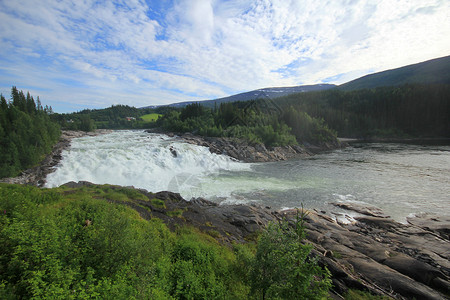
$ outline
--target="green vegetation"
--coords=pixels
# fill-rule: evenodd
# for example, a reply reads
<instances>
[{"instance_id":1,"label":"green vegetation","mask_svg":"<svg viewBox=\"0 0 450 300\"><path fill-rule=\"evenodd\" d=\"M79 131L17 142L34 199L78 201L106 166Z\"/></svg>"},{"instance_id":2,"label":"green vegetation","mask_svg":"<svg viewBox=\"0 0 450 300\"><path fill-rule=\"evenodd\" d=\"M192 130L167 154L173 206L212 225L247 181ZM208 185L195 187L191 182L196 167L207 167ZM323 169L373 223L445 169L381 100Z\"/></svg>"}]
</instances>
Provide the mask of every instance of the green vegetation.
<instances>
[{"instance_id":1,"label":"green vegetation","mask_svg":"<svg viewBox=\"0 0 450 300\"><path fill-rule=\"evenodd\" d=\"M336 89L317 92L295 94L280 98L277 101L283 111L287 110L291 107L300 112L304 112L315 118L323 119L326 124L341 136L361 138L380 137L449 137L450 125L448 117L450 113L450 85L446 84L408 84L403 86L389 87L382 87L350 91L344 91Z\"/></svg>"},{"instance_id":2,"label":"green vegetation","mask_svg":"<svg viewBox=\"0 0 450 300\"><path fill-rule=\"evenodd\" d=\"M448 120L450 113L450 84L419 84L411 84L346 91L337 88L323 91L294 94L272 100L259 100L243 102L226 103L212 109L204 107L199 104L191 104L180 110L169 111L155 123L167 130L178 132L191 132L205 136L218 136L242 138L254 143L263 143L269 146L279 146L305 142L316 144L334 141L336 134L347 137L362 138L450 137L450 124Z\"/></svg>"},{"instance_id":3,"label":"green vegetation","mask_svg":"<svg viewBox=\"0 0 450 300\"><path fill-rule=\"evenodd\" d=\"M50 116L53 112L48 106L42 107L41 103L38 96L36 102L29 92L25 97L23 91L18 91L16 87L12 87L11 92L11 101L8 102L1 94L0 99L0 178L7 177L16 176L23 170L33 166L39 162L50 152L53 145L58 141L60 134L60 129L58 125L50 120Z\"/></svg>"},{"instance_id":4,"label":"green vegetation","mask_svg":"<svg viewBox=\"0 0 450 300\"><path fill-rule=\"evenodd\" d=\"M151 109L141 109L124 105L114 105L108 108L92 110L88 109L82 110L83 111L67 114L55 114L51 117L60 124L63 129L72 130L92 131L96 129L134 129L149 128L154 126L155 122L160 114Z\"/></svg>"},{"instance_id":5,"label":"green vegetation","mask_svg":"<svg viewBox=\"0 0 450 300\"><path fill-rule=\"evenodd\" d=\"M150 200L151 204L156 207L159 208L166 208L165 203L163 200L155 198L154 198Z\"/></svg>"},{"instance_id":6,"label":"green vegetation","mask_svg":"<svg viewBox=\"0 0 450 300\"><path fill-rule=\"evenodd\" d=\"M141 119L145 122L155 122L158 118L162 116L162 114L155 113L152 113L148 114L140 116Z\"/></svg>"},{"instance_id":7,"label":"green vegetation","mask_svg":"<svg viewBox=\"0 0 450 300\"><path fill-rule=\"evenodd\" d=\"M252 290L263 299L323 299L328 295L328 291L331 286L330 273L325 269L320 268L315 260L307 257L312 249L312 245L304 245L302 242L305 237L304 226L304 217L305 215L303 211L297 211L297 218L293 227L286 221L279 223L271 223L265 232L263 232L257 245L256 255L253 267L250 271L251 283Z\"/></svg>"},{"instance_id":8,"label":"green vegetation","mask_svg":"<svg viewBox=\"0 0 450 300\"><path fill-rule=\"evenodd\" d=\"M268 231L262 234L258 244L237 245L232 248L222 245L214 238L215 234L203 233L194 228L182 226L172 233L163 222L156 218L145 220L134 210L124 204L136 199L149 201L145 194L137 190L107 186L96 186L73 189L69 188L43 189L27 186L0 184L0 299L13 299L19 298L98 299L258 299L262 296L269 300L287 296L304 297L311 299L325 299L329 285L329 273L318 267L314 259L308 257L311 246L301 244L304 234L301 218L291 230L286 222L269 226ZM112 201L111 197L126 201L122 204ZM266 272L272 267L275 272Z\"/></svg>"},{"instance_id":9,"label":"green vegetation","mask_svg":"<svg viewBox=\"0 0 450 300\"><path fill-rule=\"evenodd\" d=\"M403 67L372 74L362 77L339 86L339 89L347 90L368 89L379 87L392 86L399 86L407 84L446 84L450 83L450 56L439 58Z\"/></svg>"},{"instance_id":10,"label":"green vegetation","mask_svg":"<svg viewBox=\"0 0 450 300\"><path fill-rule=\"evenodd\" d=\"M180 110L173 110L167 113L156 122L158 126L170 131L181 132L192 132L203 136L230 137L244 139L252 143L262 143L270 147L292 145L305 142L316 143L320 143L330 141L335 141L336 135L326 126L322 120L312 118L305 113L298 112L294 108L290 108L287 112L280 111L277 107L268 107L267 103L263 101L250 101L246 102L225 103L221 104L219 108L211 109L204 107L198 103L191 104ZM301 128L296 124L301 124Z\"/></svg>"}]
</instances>

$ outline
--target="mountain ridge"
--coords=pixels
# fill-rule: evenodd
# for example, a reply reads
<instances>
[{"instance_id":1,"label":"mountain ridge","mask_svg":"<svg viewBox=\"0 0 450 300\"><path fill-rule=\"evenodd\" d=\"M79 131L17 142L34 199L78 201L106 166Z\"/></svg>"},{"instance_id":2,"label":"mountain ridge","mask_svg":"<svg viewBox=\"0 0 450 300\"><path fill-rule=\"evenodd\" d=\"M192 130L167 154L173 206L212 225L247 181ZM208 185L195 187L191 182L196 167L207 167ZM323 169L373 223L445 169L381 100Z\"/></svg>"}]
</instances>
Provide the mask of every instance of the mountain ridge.
<instances>
[{"instance_id":1,"label":"mountain ridge","mask_svg":"<svg viewBox=\"0 0 450 300\"><path fill-rule=\"evenodd\" d=\"M212 107L218 104L229 102L254 100L259 99L273 99L296 93L326 90L334 88L346 91L387 86L398 86L406 84L422 83L427 84L450 84L450 55L396 68L382 71L363 76L340 85L330 84L324 83L312 85L305 85L286 87L275 87L263 88L216 99L208 100L177 102L168 105L148 106L141 108L154 108L163 106L170 107L182 107L194 103L199 103L205 106Z\"/></svg>"},{"instance_id":2,"label":"mountain ridge","mask_svg":"<svg viewBox=\"0 0 450 300\"><path fill-rule=\"evenodd\" d=\"M354 90L368 88L373 88L385 86L397 86L405 84L423 83L432 84L441 84L450 83L450 56L446 56L439 58L433 59L418 63L405 66L399 68L391 69L366 75L338 86L338 89L347 90Z\"/></svg>"}]
</instances>

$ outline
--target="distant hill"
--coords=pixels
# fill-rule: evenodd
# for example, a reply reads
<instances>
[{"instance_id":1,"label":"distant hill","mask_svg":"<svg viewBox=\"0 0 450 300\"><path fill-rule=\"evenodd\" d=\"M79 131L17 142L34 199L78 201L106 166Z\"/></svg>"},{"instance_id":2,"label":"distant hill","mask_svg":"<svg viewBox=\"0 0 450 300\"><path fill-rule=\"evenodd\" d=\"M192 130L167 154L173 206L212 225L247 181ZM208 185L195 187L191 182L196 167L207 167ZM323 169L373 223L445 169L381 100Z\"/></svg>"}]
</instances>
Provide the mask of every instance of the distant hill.
<instances>
[{"instance_id":1,"label":"distant hill","mask_svg":"<svg viewBox=\"0 0 450 300\"><path fill-rule=\"evenodd\" d=\"M331 84L324 84L308 85L288 87L280 87L264 88L238 94L218 99L198 101L181 102L162 106L175 107L182 107L194 103L200 103L205 106L212 107L217 104L229 102L255 100L256 99L272 99L297 93L325 90L335 88L348 91L369 88L373 88L385 86L398 86L410 83L438 84L450 84L450 56L439 58L411 65L367 75L362 77L338 86ZM156 108L157 106L142 107L145 108Z\"/></svg>"},{"instance_id":2,"label":"distant hill","mask_svg":"<svg viewBox=\"0 0 450 300\"><path fill-rule=\"evenodd\" d=\"M372 88L384 86L396 86L411 83L427 83L425 84L436 83L445 84L450 83L450 56L439 58L407 66L380 72L364 76L355 80L346 83L339 86L338 88L344 90L354 90L368 88Z\"/></svg>"},{"instance_id":3,"label":"distant hill","mask_svg":"<svg viewBox=\"0 0 450 300\"><path fill-rule=\"evenodd\" d=\"M315 85L307 85L288 87L276 87L259 89L230 96L216 99L212 100L201 101L200 103L206 106L213 107L217 102L217 105L228 102L242 101L246 101L260 99L272 99L297 93L325 90L330 89L336 87L336 85L330 84L317 84Z\"/></svg>"},{"instance_id":4,"label":"distant hill","mask_svg":"<svg viewBox=\"0 0 450 300\"><path fill-rule=\"evenodd\" d=\"M195 101L181 102L168 105L166 106L173 107L183 107L190 104L195 103L200 103L205 106L210 107L214 107L215 104L219 105L222 103L240 101L244 101L260 99L272 99L297 93L316 91L324 90L334 88L336 87L336 85L330 84L317 84L315 85L307 85L288 87L280 87L264 88L242 93L226 97L211 100ZM145 108L155 108L153 105L148 107L142 107Z\"/></svg>"}]
</instances>

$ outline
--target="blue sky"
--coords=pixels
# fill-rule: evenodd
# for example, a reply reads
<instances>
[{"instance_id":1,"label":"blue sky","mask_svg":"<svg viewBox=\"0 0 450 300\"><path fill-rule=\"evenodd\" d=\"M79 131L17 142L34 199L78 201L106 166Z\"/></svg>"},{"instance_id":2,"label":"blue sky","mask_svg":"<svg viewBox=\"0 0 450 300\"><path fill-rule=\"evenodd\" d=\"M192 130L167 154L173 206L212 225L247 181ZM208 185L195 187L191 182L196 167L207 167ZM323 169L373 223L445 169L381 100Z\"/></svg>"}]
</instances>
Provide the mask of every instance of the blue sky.
<instances>
[{"instance_id":1,"label":"blue sky","mask_svg":"<svg viewBox=\"0 0 450 300\"><path fill-rule=\"evenodd\" d=\"M339 84L373 72L394 68L435 58L450 55L450 0L241 0L237 1L205 0L146 0L107 1L75 0L0 0L0 92L9 99L12 85L39 97L44 104L50 105L58 112L69 112L89 108L105 108L117 103L139 107L184 101L213 99L259 88L321 83L325 82Z\"/></svg>"}]
</instances>

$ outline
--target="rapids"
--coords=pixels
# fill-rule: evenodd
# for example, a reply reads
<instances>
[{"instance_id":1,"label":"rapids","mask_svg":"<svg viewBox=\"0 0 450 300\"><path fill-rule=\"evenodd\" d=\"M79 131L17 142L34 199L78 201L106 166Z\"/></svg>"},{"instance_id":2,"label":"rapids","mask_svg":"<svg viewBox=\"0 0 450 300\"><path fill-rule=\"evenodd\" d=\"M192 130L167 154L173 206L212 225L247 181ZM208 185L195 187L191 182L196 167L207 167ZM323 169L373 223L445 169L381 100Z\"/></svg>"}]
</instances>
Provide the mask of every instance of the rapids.
<instances>
[{"instance_id":1,"label":"rapids","mask_svg":"<svg viewBox=\"0 0 450 300\"><path fill-rule=\"evenodd\" d=\"M70 148L63 152L61 161L54 172L47 176L46 187L54 187L70 181L88 181L100 184L106 183L147 189L152 192L167 190L180 193L184 198L201 197L223 204L232 204L253 202L278 209L303 206L320 210L336 216L343 216L344 211L331 205L332 202L354 202L378 207L399 221L404 221L407 216L421 213L450 214L450 146L424 146L393 144L356 144L345 149L324 153L305 159L266 163L242 163L223 155L211 154L207 148L184 143L179 139L157 134L152 134L141 131L115 131L109 134L73 139ZM346 212L350 217L357 214Z\"/></svg>"}]
</instances>

